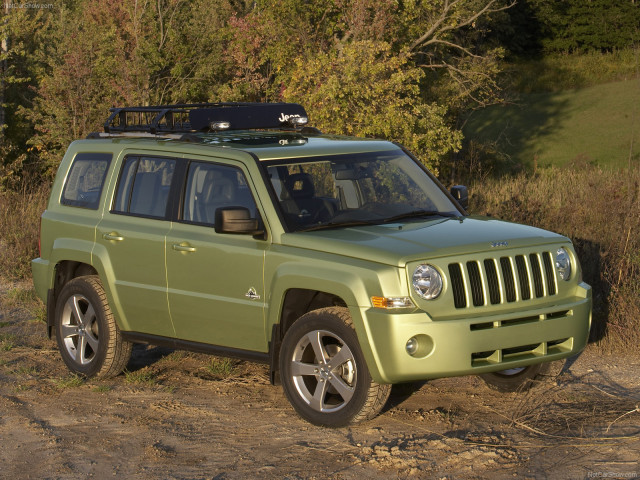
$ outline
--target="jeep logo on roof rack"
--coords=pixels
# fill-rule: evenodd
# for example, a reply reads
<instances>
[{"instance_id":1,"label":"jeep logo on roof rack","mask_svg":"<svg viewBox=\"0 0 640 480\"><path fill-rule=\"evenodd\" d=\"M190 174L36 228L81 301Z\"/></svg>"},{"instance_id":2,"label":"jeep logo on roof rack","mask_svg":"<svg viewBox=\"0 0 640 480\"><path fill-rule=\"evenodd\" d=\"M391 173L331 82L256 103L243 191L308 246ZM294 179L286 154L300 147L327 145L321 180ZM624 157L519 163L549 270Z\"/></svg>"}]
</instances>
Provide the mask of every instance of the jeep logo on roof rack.
<instances>
[{"instance_id":1,"label":"jeep logo on roof rack","mask_svg":"<svg viewBox=\"0 0 640 480\"><path fill-rule=\"evenodd\" d=\"M282 122L286 122L289 121L290 118L300 118L300 115L298 114L289 115L282 113L281 113L279 118L277 119Z\"/></svg>"}]
</instances>

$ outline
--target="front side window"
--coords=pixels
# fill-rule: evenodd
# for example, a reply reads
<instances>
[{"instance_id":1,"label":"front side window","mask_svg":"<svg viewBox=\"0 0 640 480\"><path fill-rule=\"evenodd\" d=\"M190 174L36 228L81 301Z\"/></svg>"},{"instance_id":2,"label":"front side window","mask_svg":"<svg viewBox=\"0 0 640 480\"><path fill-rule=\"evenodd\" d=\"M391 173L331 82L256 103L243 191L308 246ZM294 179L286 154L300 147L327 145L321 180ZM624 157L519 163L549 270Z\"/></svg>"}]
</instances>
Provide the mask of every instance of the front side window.
<instances>
[{"instance_id":1,"label":"front side window","mask_svg":"<svg viewBox=\"0 0 640 480\"><path fill-rule=\"evenodd\" d=\"M74 159L62 193L61 202L64 205L92 209L97 210L99 207L100 198L109 166L113 155L109 153L79 153Z\"/></svg>"},{"instance_id":2,"label":"front side window","mask_svg":"<svg viewBox=\"0 0 640 480\"><path fill-rule=\"evenodd\" d=\"M289 231L297 231L346 226L357 224L377 224L436 216L453 217L461 214L441 188L419 165L401 150L359 154L347 154L313 158L263 162Z\"/></svg>"},{"instance_id":3,"label":"front side window","mask_svg":"<svg viewBox=\"0 0 640 480\"><path fill-rule=\"evenodd\" d=\"M176 163L174 159L143 157L126 157L120 177L114 205L112 212L159 218L165 217L171 183Z\"/></svg>"},{"instance_id":4,"label":"front side window","mask_svg":"<svg viewBox=\"0 0 640 480\"><path fill-rule=\"evenodd\" d=\"M193 161L189 166L182 213L182 220L186 222L215 226L215 211L220 208L241 206L249 209L252 216L257 216L256 205L243 172L237 168L223 165Z\"/></svg>"}]
</instances>

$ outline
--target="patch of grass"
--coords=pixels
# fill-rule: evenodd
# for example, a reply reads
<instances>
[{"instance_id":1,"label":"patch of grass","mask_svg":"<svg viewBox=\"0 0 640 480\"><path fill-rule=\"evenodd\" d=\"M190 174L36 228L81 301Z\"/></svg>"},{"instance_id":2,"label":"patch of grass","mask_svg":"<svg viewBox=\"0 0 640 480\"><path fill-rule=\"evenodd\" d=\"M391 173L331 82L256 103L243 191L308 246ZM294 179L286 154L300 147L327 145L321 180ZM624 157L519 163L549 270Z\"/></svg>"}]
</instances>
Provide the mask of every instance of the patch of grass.
<instances>
[{"instance_id":1,"label":"patch of grass","mask_svg":"<svg viewBox=\"0 0 640 480\"><path fill-rule=\"evenodd\" d=\"M0 322L0 328L1 328L11 325L11 322Z\"/></svg>"},{"instance_id":2,"label":"patch of grass","mask_svg":"<svg viewBox=\"0 0 640 480\"><path fill-rule=\"evenodd\" d=\"M471 142L490 145L516 165L522 165L533 171L546 166L561 166L573 163L594 164L605 167L620 168L640 162L640 77L634 79L599 85L577 90L548 93L524 94L514 104L489 107L474 113L463 129L468 146ZM468 158L472 153L467 148L463 155Z\"/></svg>"},{"instance_id":3,"label":"patch of grass","mask_svg":"<svg viewBox=\"0 0 640 480\"><path fill-rule=\"evenodd\" d=\"M16 346L17 338L15 335L11 334L0 334L0 351L10 351Z\"/></svg>"},{"instance_id":4,"label":"patch of grass","mask_svg":"<svg viewBox=\"0 0 640 480\"><path fill-rule=\"evenodd\" d=\"M5 191L0 192L0 248L3 253L0 257L0 273L11 280L21 280L31 276L30 261L38 256L38 243L40 224L40 216L45 209L50 190L48 186L44 185L30 191L25 189L19 192Z\"/></svg>"},{"instance_id":5,"label":"patch of grass","mask_svg":"<svg viewBox=\"0 0 640 480\"><path fill-rule=\"evenodd\" d=\"M151 386L156 384L157 380L155 374L149 369L146 367L139 370L133 371L125 370L124 373L126 382L132 384Z\"/></svg>"},{"instance_id":6,"label":"patch of grass","mask_svg":"<svg viewBox=\"0 0 640 480\"><path fill-rule=\"evenodd\" d=\"M160 362L166 363L179 362L190 356L190 353L186 351L182 350L176 350L161 358Z\"/></svg>"},{"instance_id":7,"label":"patch of grass","mask_svg":"<svg viewBox=\"0 0 640 480\"><path fill-rule=\"evenodd\" d=\"M22 376L27 376L29 377L37 375L38 372L36 367L34 366L21 366L16 369L15 373Z\"/></svg>"},{"instance_id":8,"label":"patch of grass","mask_svg":"<svg viewBox=\"0 0 640 480\"><path fill-rule=\"evenodd\" d=\"M21 308L27 310L33 319L38 322L45 322L46 309L44 304L38 297L33 287L30 283L28 286L21 285L9 289L2 300L3 306L6 308Z\"/></svg>"},{"instance_id":9,"label":"patch of grass","mask_svg":"<svg viewBox=\"0 0 640 480\"><path fill-rule=\"evenodd\" d=\"M70 375L53 380L54 384L58 387L63 389L72 388L77 388L85 384L85 378L79 375L75 374L70 374Z\"/></svg>"},{"instance_id":10,"label":"patch of grass","mask_svg":"<svg viewBox=\"0 0 640 480\"><path fill-rule=\"evenodd\" d=\"M98 385L92 388L93 393L94 392L99 393L104 393L108 392L112 390L112 387L108 385Z\"/></svg>"},{"instance_id":11,"label":"patch of grass","mask_svg":"<svg viewBox=\"0 0 640 480\"><path fill-rule=\"evenodd\" d=\"M222 378L227 378L234 374L236 370L237 364L234 360L224 357L220 358L216 357L212 357L206 367L207 372L217 377Z\"/></svg>"},{"instance_id":12,"label":"patch of grass","mask_svg":"<svg viewBox=\"0 0 640 480\"><path fill-rule=\"evenodd\" d=\"M640 53L638 49L628 48L606 53L596 52L549 55L537 60L530 60L516 61L508 65L506 69L511 81L510 87L521 93L552 92L586 87L633 78L637 73Z\"/></svg>"}]
</instances>

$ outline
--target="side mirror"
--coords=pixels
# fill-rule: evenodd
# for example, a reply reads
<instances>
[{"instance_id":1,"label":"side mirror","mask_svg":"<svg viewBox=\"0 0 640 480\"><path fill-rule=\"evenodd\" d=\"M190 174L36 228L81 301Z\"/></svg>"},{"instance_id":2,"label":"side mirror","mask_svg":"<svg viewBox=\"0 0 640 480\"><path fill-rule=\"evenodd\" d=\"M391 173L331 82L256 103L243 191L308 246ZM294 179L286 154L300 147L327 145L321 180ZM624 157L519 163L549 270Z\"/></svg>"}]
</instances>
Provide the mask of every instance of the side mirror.
<instances>
[{"instance_id":1,"label":"side mirror","mask_svg":"<svg viewBox=\"0 0 640 480\"><path fill-rule=\"evenodd\" d=\"M262 233L258 228L258 220L250 217L250 210L244 207L225 207L216 209L215 214L215 229L216 233L247 234L256 235Z\"/></svg>"},{"instance_id":2,"label":"side mirror","mask_svg":"<svg viewBox=\"0 0 640 480\"><path fill-rule=\"evenodd\" d=\"M460 185L456 185L450 188L450 193L454 198L460 205L463 209L467 210L469 205L468 194L468 190L466 186Z\"/></svg>"}]
</instances>

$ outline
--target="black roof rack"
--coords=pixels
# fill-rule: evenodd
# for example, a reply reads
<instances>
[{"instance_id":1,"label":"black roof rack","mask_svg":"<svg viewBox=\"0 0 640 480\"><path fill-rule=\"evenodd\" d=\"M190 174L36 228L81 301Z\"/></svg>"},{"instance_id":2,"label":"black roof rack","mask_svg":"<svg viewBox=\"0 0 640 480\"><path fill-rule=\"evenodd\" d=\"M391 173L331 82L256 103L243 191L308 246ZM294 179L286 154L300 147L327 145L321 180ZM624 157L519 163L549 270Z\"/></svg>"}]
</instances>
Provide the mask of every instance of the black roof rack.
<instances>
[{"instance_id":1,"label":"black roof rack","mask_svg":"<svg viewBox=\"0 0 640 480\"><path fill-rule=\"evenodd\" d=\"M130 132L143 132L151 134L204 132L226 130L267 129L302 126L306 123L307 113L301 105L293 103L208 103L110 108L111 114L104 125L104 131L108 134L120 134Z\"/></svg>"}]
</instances>

